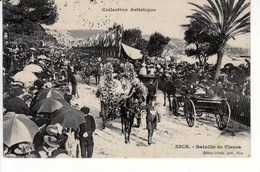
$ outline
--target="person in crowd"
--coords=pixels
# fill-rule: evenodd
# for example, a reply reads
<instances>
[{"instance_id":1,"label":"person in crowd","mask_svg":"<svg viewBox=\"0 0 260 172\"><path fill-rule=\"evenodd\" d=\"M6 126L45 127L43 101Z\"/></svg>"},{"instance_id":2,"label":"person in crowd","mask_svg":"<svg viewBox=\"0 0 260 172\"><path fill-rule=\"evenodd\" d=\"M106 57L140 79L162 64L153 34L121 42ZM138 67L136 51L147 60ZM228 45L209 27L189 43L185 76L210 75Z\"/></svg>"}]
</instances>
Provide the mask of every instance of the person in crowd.
<instances>
[{"instance_id":1,"label":"person in crowd","mask_svg":"<svg viewBox=\"0 0 260 172\"><path fill-rule=\"evenodd\" d=\"M81 124L80 129L79 136L80 134L80 144L82 156L82 158L92 158L94 145L93 136L93 132L95 131L96 127L95 121L93 117L89 114L90 110L88 107L83 107L80 109L85 115L85 119L86 123Z\"/></svg>"},{"instance_id":2,"label":"person in crowd","mask_svg":"<svg viewBox=\"0 0 260 172\"><path fill-rule=\"evenodd\" d=\"M146 114L147 112L146 119L146 124L147 124L146 128L148 131L148 145L151 145L153 143L152 139L154 131L157 127L157 122L160 122L161 118L159 113L157 109L156 108L156 97L154 96L152 96L149 103L146 108Z\"/></svg>"},{"instance_id":3,"label":"person in crowd","mask_svg":"<svg viewBox=\"0 0 260 172\"><path fill-rule=\"evenodd\" d=\"M198 80L198 76L197 72L193 69L190 69L187 79L188 83L193 84L195 84Z\"/></svg>"},{"instance_id":4,"label":"person in crowd","mask_svg":"<svg viewBox=\"0 0 260 172\"><path fill-rule=\"evenodd\" d=\"M95 76L96 84L97 86L100 82L101 73L102 73L100 64L97 64L96 66L96 70L95 68L96 72L94 74Z\"/></svg>"},{"instance_id":5,"label":"person in crowd","mask_svg":"<svg viewBox=\"0 0 260 172\"><path fill-rule=\"evenodd\" d=\"M71 94L73 94L71 95L77 98L79 98L79 96L77 88L77 81L75 75L71 72L70 71L69 76L70 80L69 80L71 84L72 88Z\"/></svg>"},{"instance_id":6,"label":"person in crowd","mask_svg":"<svg viewBox=\"0 0 260 172\"><path fill-rule=\"evenodd\" d=\"M91 69L90 65L87 65L84 72L86 79L85 77L85 81L89 86L90 84L90 79L91 73Z\"/></svg>"},{"instance_id":7,"label":"person in crowd","mask_svg":"<svg viewBox=\"0 0 260 172\"><path fill-rule=\"evenodd\" d=\"M124 72L124 65L125 67L124 63L120 63L119 74Z\"/></svg>"},{"instance_id":8,"label":"person in crowd","mask_svg":"<svg viewBox=\"0 0 260 172\"><path fill-rule=\"evenodd\" d=\"M144 64L143 62L142 67L140 70L139 74L140 76L144 76L147 75L147 70L145 62Z\"/></svg>"},{"instance_id":9,"label":"person in crowd","mask_svg":"<svg viewBox=\"0 0 260 172\"><path fill-rule=\"evenodd\" d=\"M28 105L26 104L22 98L22 94L20 92L19 94L17 90L11 90L9 94L10 95L10 99L7 102L5 106L6 111L5 112L5 113L10 112L15 112L17 114L22 114L29 115L30 110L29 109Z\"/></svg>"},{"instance_id":10,"label":"person in crowd","mask_svg":"<svg viewBox=\"0 0 260 172\"><path fill-rule=\"evenodd\" d=\"M14 158L39 158L40 156L40 155L36 153L32 144L28 142L21 142L16 144L15 144L9 147L8 148L5 144L4 147L4 155L5 157Z\"/></svg>"},{"instance_id":11,"label":"person in crowd","mask_svg":"<svg viewBox=\"0 0 260 172\"><path fill-rule=\"evenodd\" d=\"M45 135L44 137L44 141L43 146L39 147L38 150L37 150L41 158L53 158L60 154L61 153L65 153L65 154L67 153L66 150L60 148L58 141L58 139L54 136Z\"/></svg>"},{"instance_id":12,"label":"person in crowd","mask_svg":"<svg viewBox=\"0 0 260 172\"><path fill-rule=\"evenodd\" d=\"M148 69L150 75L155 75L156 70L154 66L155 65L150 65L149 71Z\"/></svg>"},{"instance_id":13,"label":"person in crowd","mask_svg":"<svg viewBox=\"0 0 260 172\"><path fill-rule=\"evenodd\" d=\"M64 89L64 100L70 104L71 104L71 101L73 97L72 96L70 93L69 87L64 87L63 91Z\"/></svg>"},{"instance_id":14,"label":"person in crowd","mask_svg":"<svg viewBox=\"0 0 260 172\"><path fill-rule=\"evenodd\" d=\"M146 102L148 105L150 101L153 96L155 96L157 89L155 84L154 83L154 79L151 78L149 81L149 84L147 88L148 88L148 92L146 100Z\"/></svg>"},{"instance_id":15,"label":"person in crowd","mask_svg":"<svg viewBox=\"0 0 260 172\"><path fill-rule=\"evenodd\" d=\"M223 97L224 95L224 89L223 85L221 81L218 81L214 89L214 92L216 96Z\"/></svg>"}]
</instances>

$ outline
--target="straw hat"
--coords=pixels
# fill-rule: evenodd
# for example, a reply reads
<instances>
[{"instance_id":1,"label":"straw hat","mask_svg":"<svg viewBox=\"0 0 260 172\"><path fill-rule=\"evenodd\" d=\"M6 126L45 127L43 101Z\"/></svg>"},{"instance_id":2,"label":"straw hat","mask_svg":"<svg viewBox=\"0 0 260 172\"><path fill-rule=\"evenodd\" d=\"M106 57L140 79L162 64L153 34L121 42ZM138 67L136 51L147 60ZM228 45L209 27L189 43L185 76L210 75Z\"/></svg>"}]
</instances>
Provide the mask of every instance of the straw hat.
<instances>
[{"instance_id":1,"label":"straw hat","mask_svg":"<svg viewBox=\"0 0 260 172\"><path fill-rule=\"evenodd\" d=\"M59 146L57 142L57 140L54 136L50 136L46 135L44 137L44 142L51 147L56 148L60 147Z\"/></svg>"},{"instance_id":2,"label":"straw hat","mask_svg":"<svg viewBox=\"0 0 260 172\"><path fill-rule=\"evenodd\" d=\"M54 136L55 136L59 133L61 133L60 130L62 130L62 125L61 127L60 125L61 128L59 128L59 127L60 123L59 125L55 124L57 125L49 125L46 127L46 131L49 135Z\"/></svg>"},{"instance_id":3,"label":"straw hat","mask_svg":"<svg viewBox=\"0 0 260 172\"><path fill-rule=\"evenodd\" d=\"M15 154L18 155L25 155L31 152L32 151L32 147L27 143L20 143L16 149L14 151Z\"/></svg>"}]
</instances>

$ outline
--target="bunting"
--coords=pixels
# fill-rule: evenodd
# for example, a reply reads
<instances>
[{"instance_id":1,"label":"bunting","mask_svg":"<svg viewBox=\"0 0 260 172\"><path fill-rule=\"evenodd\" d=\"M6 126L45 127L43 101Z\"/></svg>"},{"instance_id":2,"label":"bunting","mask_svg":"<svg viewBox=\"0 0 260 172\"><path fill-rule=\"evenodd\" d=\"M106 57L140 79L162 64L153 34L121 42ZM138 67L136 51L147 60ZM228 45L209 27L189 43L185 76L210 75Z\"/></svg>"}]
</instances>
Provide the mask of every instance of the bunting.
<instances>
[{"instance_id":1,"label":"bunting","mask_svg":"<svg viewBox=\"0 0 260 172\"><path fill-rule=\"evenodd\" d=\"M120 25L114 24L113 27L109 28L108 31L101 33L99 33L90 37L85 40L85 45L89 47L120 47L119 45L121 44L123 29L124 28Z\"/></svg>"}]
</instances>

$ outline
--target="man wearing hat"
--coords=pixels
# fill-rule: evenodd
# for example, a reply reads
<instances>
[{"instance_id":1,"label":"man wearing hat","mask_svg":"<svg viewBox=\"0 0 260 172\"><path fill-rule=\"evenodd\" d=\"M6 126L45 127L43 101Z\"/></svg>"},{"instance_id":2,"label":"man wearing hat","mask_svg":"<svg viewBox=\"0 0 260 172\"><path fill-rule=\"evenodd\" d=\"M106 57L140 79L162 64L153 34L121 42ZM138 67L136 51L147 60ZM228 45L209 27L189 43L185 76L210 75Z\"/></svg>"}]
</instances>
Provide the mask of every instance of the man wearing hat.
<instances>
[{"instance_id":1,"label":"man wearing hat","mask_svg":"<svg viewBox=\"0 0 260 172\"><path fill-rule=\"evenodd\" d=\"M152 144L153 142L152 143L152 138L154 130L155 129L157 128L157 122L160 122L161 118L160 120L160 114L159 114L157 109L156 106L156 96L151 96L150 102L149 103L146 107L146 113L147 111L146 120L146 124L147 124L146 128L148 131L148 145Z\"/></svg>"},{"instance_id":2,"label":"man wearing hat","mask_svg":"<svg viewBox=\"0 0 260 172\"><path fill-rule=\"evenodd\" d=\"M44 138L44 142L43 146L42 146L38 148L38 152L41 158L52 158L57 156L58 154L63 153L67 153L64 149L60 149L59 146L57 138L53 136L45 135Z\"/></svg>"},{"instance_id":3,"label":"man wearing hat","mask_svg":"<svg viewBox=\"0 0 260 172\"><path fill-rule=\"evenodd\" d=\"M93 132L95 131L96 127L94 118L89 114L90 109L87 107L83 107L79 110L82 111L85 115L85 120L86 122L80 125L80 133L79 131L80 139L80 143L82 158L92 158L94 145L93 136ZM87 156L86 154L87 151Z\"/></svg>"},{"instance_id":4,"label":"man wearing hat","mask_svg":"<svg viewBox=\"0 0 260 172\"><path fill-rule=\"evenodd\" d=\"M147 86L148 90L147 99L146 97L146 102L148 105L151 99L151 97L155 96L156 92L156 88L157 89L155 84L154 83L154 78L150 78L149 81L149 85Z\"/></svg>"}]
</instances>

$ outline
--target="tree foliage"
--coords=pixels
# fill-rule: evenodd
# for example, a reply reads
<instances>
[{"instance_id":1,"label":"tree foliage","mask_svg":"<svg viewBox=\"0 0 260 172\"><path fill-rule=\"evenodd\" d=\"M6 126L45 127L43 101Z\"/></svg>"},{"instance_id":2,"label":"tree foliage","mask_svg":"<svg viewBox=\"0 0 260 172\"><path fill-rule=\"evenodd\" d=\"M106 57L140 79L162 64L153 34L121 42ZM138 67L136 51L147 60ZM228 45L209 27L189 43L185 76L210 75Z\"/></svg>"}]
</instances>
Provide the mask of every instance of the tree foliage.
<instances>
[{"instance_id":1,"label":"tree foliage","mask_svg":"<svg viewBox=\"0 0 260 172\"><path fill-rule=\"evenodd\" d=\"M186 25L183 25L184 29L186 29L184 33L185 34L184 39L187 45L185 51L186 55L189 56L193 56L199 60L201 66L203 67L209 57L210 56L217 53L218 47L218 43L217 38L213 34L203 30L203 27L196 21L191 21L190 24ZM190 46L190 45L194 45L195 46Z\"/></svg>"},{"instance_id":2,"label":"tree foliage","mask_svg":"<svg viewBox=\"0 0 260 172\"><path fill-rule=\"evenodd\" d=\"M23 10L23 14L26 19L32 21L30 22L36 23L50 25L54 24L58 18L57 7L53 0L20 0L20 2L18 6L20 8Z\"/></svg>"},{"instance_id":3,"label":"tree foliage","mask_svg":"<svg viewBox=\"0 0 260 172\"><path fill-rule=\"evenodd\" d=\"M147 46L148 55L151 56L159 56L161 55L163 51L165 46L167 45L170 40L170 38L168 37L166 37L161 34L157 32L155 32L155 33L151 35L149 40Z\"/></svg>"},{"instance_id":4,"label":"tree foliage","mask_svg":"<svg viewBox=\"0 0 260 172\"><path fill-rule=\"evenodd\" d=\"M142 32L141 30L137 28L132 28L134 29L128 29L123 32L122 42L127 45L138 49L143 50L145 49L147 45L147 41L146 40L142 38Z\"/></svg>"},{"instance_id":5,"label":"tree foliage","mask_svg":"<svg viewBox=\"0 0 260 172\"><path fill-rule=\"evenodd\" d=\"M44 31L44 30L40 25L40 24L44 24L49 25L54 24L57 20L58 18L57 7L54 2L54 0L20 0L20 2L16 5L10 3L10 0L5 0L3 3L3 23L6 27L4 28L7 32L24 34L29 35L34 33L34 31L40 31L38 30Z\"/></svg>"},{"instance_id":6,"label":"tree foliage","mask_svg":"<svg viewBox=\"0 0 260 172\"><path fill-rule=\"evenodd\" d=\"M251 4L245 0L207 0L208 4L201 6L194 3L189 3L195 7L194 12L191 16L186 16L193 21L197 21L201 26L203 30L212 34L217 38L218 44L218 50L217 55L218 57L216 67L215 78L216 80L220 72L220 69L224 53L224 49L229 39L236 39L233 37L250 32L250 13L248 9Z\"/></svg>"}]
</instances>

